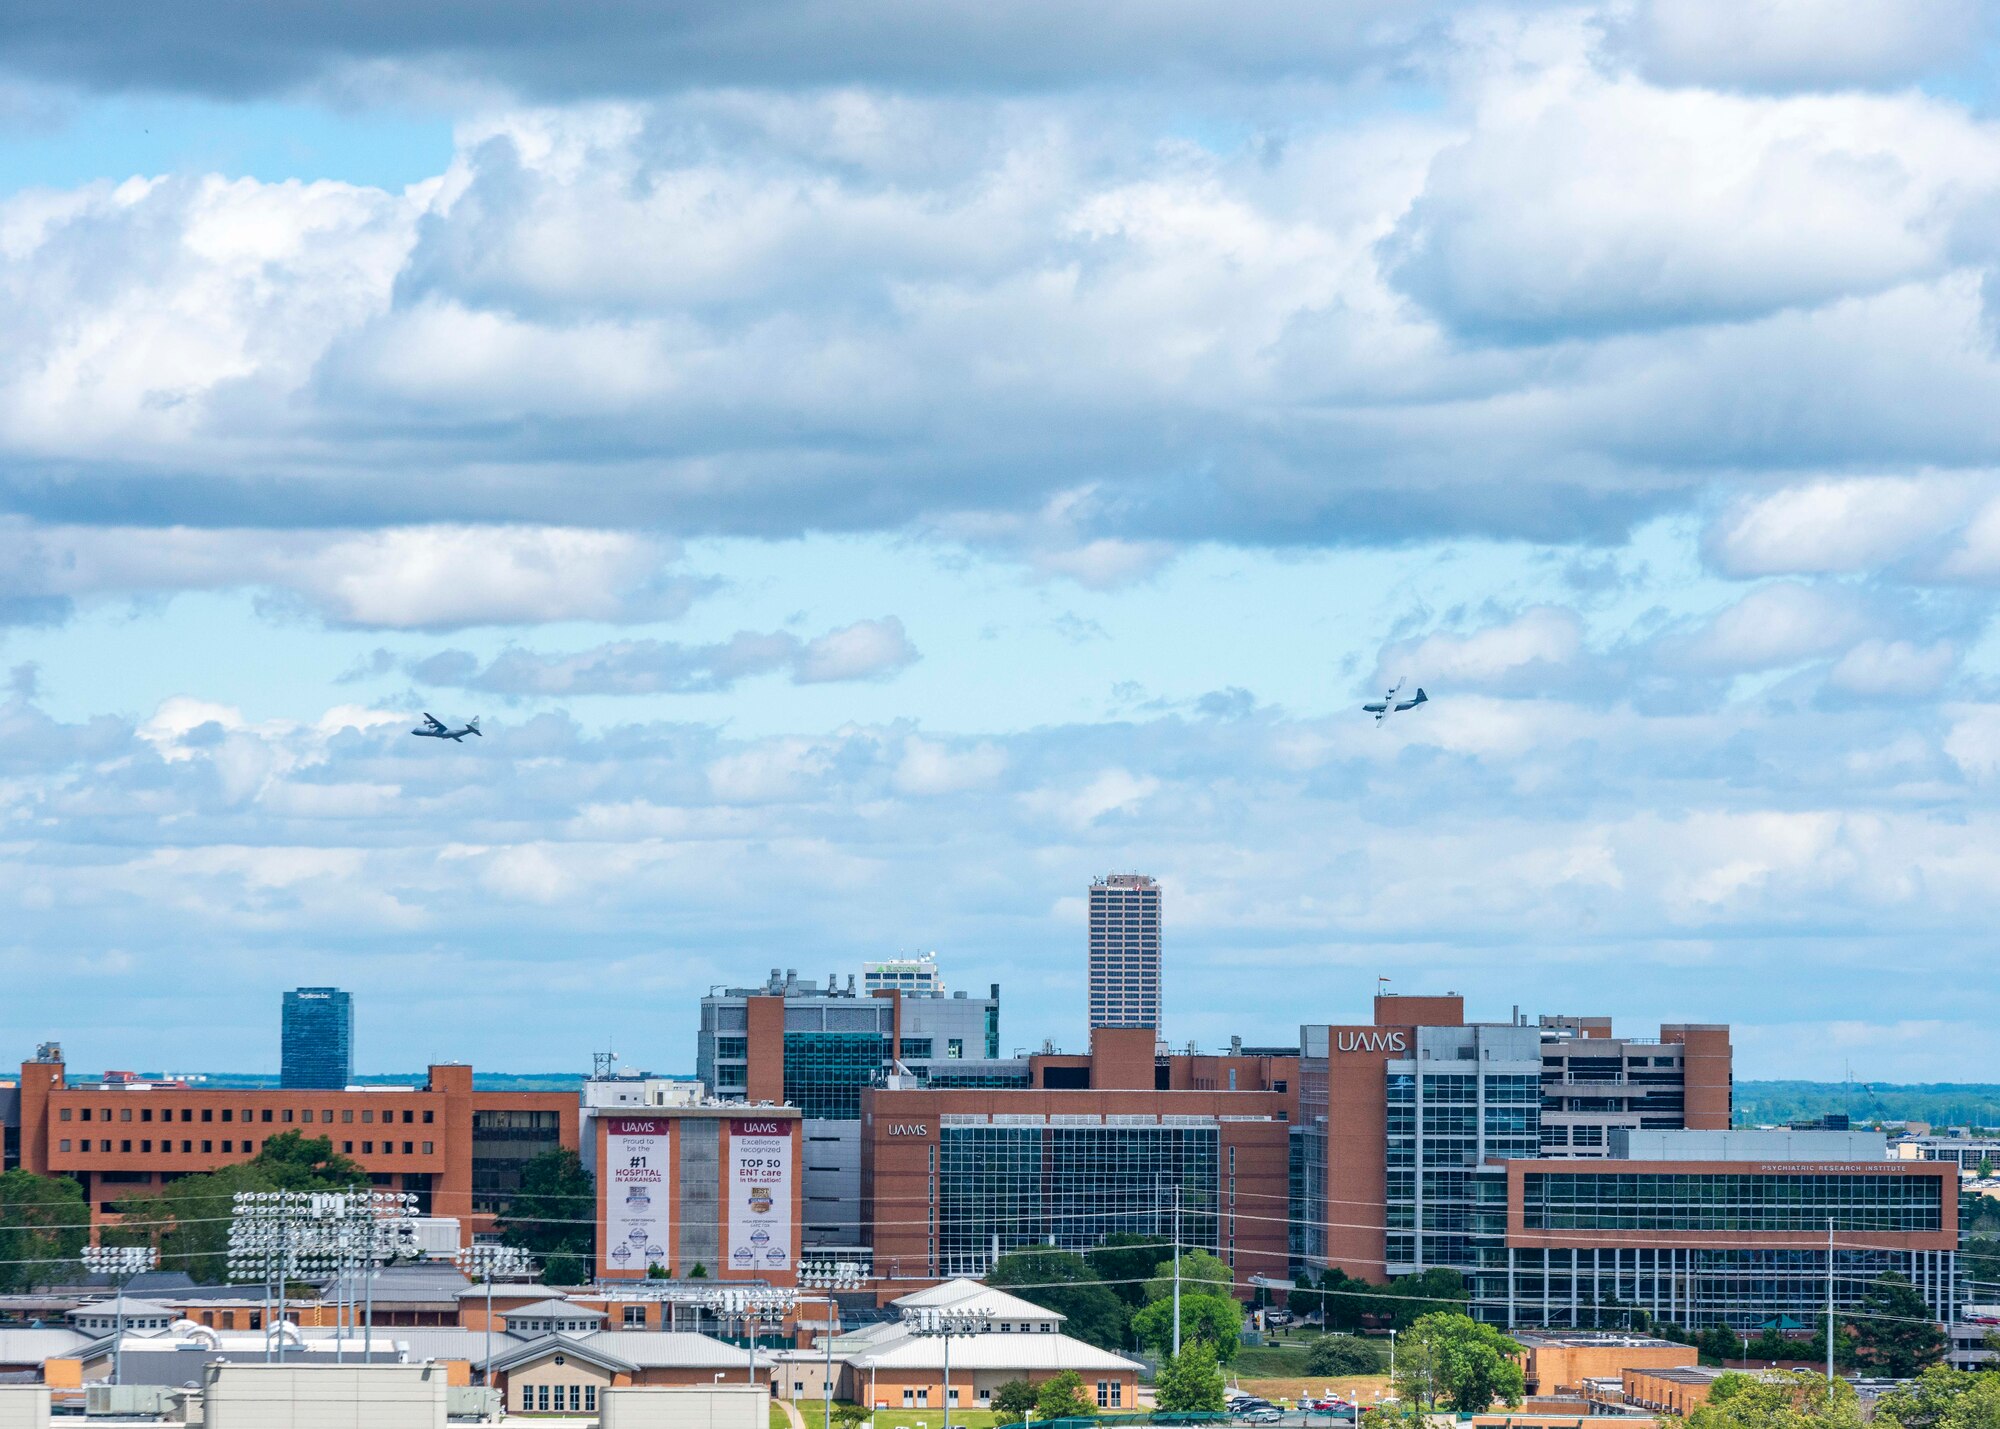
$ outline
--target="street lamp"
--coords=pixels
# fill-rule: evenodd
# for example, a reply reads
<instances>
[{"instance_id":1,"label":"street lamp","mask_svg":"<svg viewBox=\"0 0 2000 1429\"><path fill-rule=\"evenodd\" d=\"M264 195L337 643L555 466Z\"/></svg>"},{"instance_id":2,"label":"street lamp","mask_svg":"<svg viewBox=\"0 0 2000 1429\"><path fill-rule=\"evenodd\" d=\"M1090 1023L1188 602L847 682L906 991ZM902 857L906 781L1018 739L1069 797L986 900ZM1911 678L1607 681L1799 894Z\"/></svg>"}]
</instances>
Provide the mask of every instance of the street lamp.
<instances>
[{"instance_id":1,"label":"street lamp","mask_svg":"<svg viewBox=\"0 0 2000 1429\"><path fill-rule=\"evenodd\" d=\"M157 1267L158 1251L149 1246L84 1246L80 1252L82 1263L88 1273L105 1275L114 1283L116 1294L116 1312L112 1383L122 1383L122 1344L124 1333L123 1296L131 1278Z\"/></svg>"},{"instance_id":2,"label":"street lamp","mask_svg":"<svg viewBox=\"0 0 2000 1429\"><path fill-rule=\"evenodd\" d=\"M277 1360L283 1361L283 1332L289 1283L300 1278L331 1276L335 1282L338 1315L340 1278L355 1265L364 1268L364 1355L372 1351L372 1283L375 1266L413 1252L416 1197L406 1192L368 1190L347 1192L242 1192L233 1198L227 1262L231 1280L261 1282L265 1289L266 1361L272 1359L275 1335ZM270 1318L275 1297L277 1322Z\"/></svg>"},{"instance_id":3,"label":"street lamp","mask_svg":"<svg viewBox=\"0 0 2000 1429\"><path fill-rule=\"evenodd\" d=\"M491 1368L494 1281L501 1275L517 1275L532 1272L533 1256L525 1249L512 1246L474 1243L455 1252L454 1259L467 1274L483 1278L486 1285L486 1308L485 1365L482 1371L482 1383L491 1386Z\"/></svg>"},{"instance_id":4,"label":"street lamp","mask_svg":"<svg viewBox=\"0 0 2000 1429\"><path fill-rule=\"evenodd\" d=\"M951 1429L950 1420L949 1346L952 1337L982 1334L990 1331L994 1320L993 1310L987 1309L957 1309L933 1307L917 1307L905 1313L903 1323L914 1335L940 1338L943 1350L943 1429Z\"/></svg>"}]
</instances>

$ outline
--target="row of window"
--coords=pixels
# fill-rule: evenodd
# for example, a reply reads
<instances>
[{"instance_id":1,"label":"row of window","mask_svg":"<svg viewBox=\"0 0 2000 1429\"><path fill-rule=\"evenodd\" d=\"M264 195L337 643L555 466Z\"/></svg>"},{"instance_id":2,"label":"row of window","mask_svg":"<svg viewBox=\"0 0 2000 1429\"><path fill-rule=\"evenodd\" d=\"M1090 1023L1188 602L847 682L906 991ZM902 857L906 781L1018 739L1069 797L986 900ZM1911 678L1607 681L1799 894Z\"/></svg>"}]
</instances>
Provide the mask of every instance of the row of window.
<instances>
[{"instance_id":1,"label":"row of window","mask_svg":"<svg viewBox=\"0 0 2000 1429\"><path fill-rule=\"evenodd\" d=\"M1593 1173L1572 1175L1529 1174L1524 1185L1524 1225L1539 1229L1631 1229L1652 1230L1819 1231L1833 1220L1839 1228L1918 1232L1939 1230L1942 1220L1939 1183L1931 1177L1822 1174L1816 1175Z\"/></svg>"},{"instance_id":2,"label":"row of window","mask_svg":"<svg viewBox=\"0 0 2000 1429\"><path fill-rule=\"evenodd\" d=\"M113 1153L113 1140L84 1138L75 1143L76 1153ZM220 1141L220 1154L237 1154L239 1143L232 1138ZM137 1141L138 1154L153 1154L156 1145L150 1138ZM246 1139L240 1142L240 1153L247 1155L255 1154L258 1148L256 1140ZM359 1142L361 1155L375 1156L377 1143L371 1139ZM135 1141L123 1138L117 1144L119 1154L134 1154ZM171 1139L161 1139L158 1144L159 1154L174 1154L175 1144ZM201 1154L216 1154L214 1140L204 1139L199 1142ZM386 1140L380 1143L382 1155L396 1155L396 1142ZM402 1141L401 1154L407 1156L419 1154L415 1149L418 1143ZM181 1140L178 1147L182 1154L192 1154L196 1143L192 1140ZM355 1155L356 1142L342 1141L341 1154ZM65 1138L58 1141L58 1151L65 1153L72 1152L72 1140ZM427 1156L434 1154L434 1141L422 1141L421 1154Z\"/></svg>"},{"instance_id":3,"label":"row of window","mask_svg":"<svg viewBox=\"0 0 2000 1429\"><path fill-rule=\"evenodd\" d=\"M545 1385L522 1384L520 1388L519 1402L522 1412L557 1413L595 1413L597 1408L597 1387L591 1384Z\"/></svg>"},{"instance_id":4,"label":"row of window","mask_svg":"<svg viewBox=\"0 0 2000 1429\"><path fill-rule=\"evenodd\" d=\"M180 1107L179 1122L228 1123L238 1119L235 1108L204 1108L185 1107ZM294 1109L264 1109L243 1108L240 1117L241 1122L294 1124ZM330 1109L305 1109L297 1113L297 1122L334 1124L336 1114ZM63 1122L78 1120L88 1123L93 1120L93 1107L85 1106L80 1108L60 1107L57 1116ZM116 1120L126 1123L135 1121L133 1106L118 1107ZM108 1123L114 1120L112 1107L95 1108L95 1120ZM139 1107L137 1121L147 1123L155 1121L154 1107ZM375 1124L376 1109L363 1109L360 1115L361 1124ZM418 1119L414 1109L402 1109L402 1124L412 1124ZM355 1110L341 1109L339 1121L351 1124L356 1120ZM392 1124L396 1119L396 1109L382 1109L382 1124ZM174 1108L160 1108L162 1123L175 1121ZM434 1109L424 1109L420 1119L425 1125L434 1123Z\"/></svg>"}]
</instances>

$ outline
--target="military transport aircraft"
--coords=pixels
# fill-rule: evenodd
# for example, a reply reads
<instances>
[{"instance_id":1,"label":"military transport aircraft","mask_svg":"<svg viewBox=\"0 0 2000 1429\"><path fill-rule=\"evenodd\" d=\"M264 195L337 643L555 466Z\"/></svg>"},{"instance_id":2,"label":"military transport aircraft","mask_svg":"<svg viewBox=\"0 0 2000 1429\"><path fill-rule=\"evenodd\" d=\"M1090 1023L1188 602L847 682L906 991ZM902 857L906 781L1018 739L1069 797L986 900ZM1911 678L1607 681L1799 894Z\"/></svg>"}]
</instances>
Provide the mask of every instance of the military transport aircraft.
<instances>
[{"instance_id":1,"label":"military transport aircraft","mask_svg":"<svg viewBox=\"0 0 2000 1429\"><path fill-rule=\"evenodd\" d=\"M1401 678L1389 689L1382 702L1365 704L1364 711L1374 714L1378 725L1392 714L1410 710L1429 700L1423 688L1418 688L1413 698L1398 703L1397 696L1405 680Z\"/></svg>"},{"instance_id":2,"label":"military transport aircraft","mask_svg":"<svg viewBox=\"0 0 2000 1429\"><path fill-rule=\"evenodd\" d=\"M460 743L467 734L483 737L479 727L479 717L472 717L464 727L453 731L426 711L423 715L424 726L410 731L414 736L447 739Z\"/></svg>"}]
</instances>

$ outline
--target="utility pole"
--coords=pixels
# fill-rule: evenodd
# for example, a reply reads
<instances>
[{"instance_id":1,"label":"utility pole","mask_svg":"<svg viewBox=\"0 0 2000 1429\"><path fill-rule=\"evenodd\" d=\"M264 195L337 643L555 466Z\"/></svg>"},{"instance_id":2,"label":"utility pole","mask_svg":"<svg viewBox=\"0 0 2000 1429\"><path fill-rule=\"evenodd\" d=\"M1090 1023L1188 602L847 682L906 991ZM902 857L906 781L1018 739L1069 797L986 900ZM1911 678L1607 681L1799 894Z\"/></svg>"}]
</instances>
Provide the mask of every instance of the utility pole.
<instances>
[{"instance_id":1,"label":"utility pole","mask_svg":"<svg viewBox=\"0 0 2000 1429\"><path fill-rule=\"evenodd\" d=\"M1174 1187L1173 1206L1173 1320L1172 1353L1177 1361L1181 1353L1181 1203L1180 1186L1177 1181Z\"/></svg>"},{"instance_id":2,"label":"utility pole","mask_svg":"<svg viewBox=\"0 0 2000 1429\"><path fill-rule=\"evenodd\" d=\"M1834 1220L1830 1216L1827 1225L1826 1294L1826 1379L1830 1405L1834 1376Z\"/></svg>"}]
</instances>

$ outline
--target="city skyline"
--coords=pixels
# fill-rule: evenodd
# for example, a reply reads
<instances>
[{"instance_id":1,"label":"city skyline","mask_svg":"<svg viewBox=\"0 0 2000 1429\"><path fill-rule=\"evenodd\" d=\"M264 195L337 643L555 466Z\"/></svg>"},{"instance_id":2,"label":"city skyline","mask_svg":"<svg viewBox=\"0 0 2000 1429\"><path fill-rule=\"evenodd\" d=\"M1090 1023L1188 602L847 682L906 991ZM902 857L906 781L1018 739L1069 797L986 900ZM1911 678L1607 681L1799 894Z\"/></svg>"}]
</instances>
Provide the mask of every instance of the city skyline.
<instances>
[{"instance_id":1,"label":"city skyline","mask_svg":"<svg viewBox=\"0 0 2000 1429\"><path fill-rule=\"evenodd\" d=\"M965 985L1003 984L1008 1047L1080 1038L1085 881L1113 867L1150 870L1172 913L1166 1035L1207 1045L1358 1014L1376 977L1485 1008L1730 1022L1746 1075L1927 1081L1981 1076L2000 1005L1989 932L2000 919L2000 465L1995 7L1982 3L1444 0L1165 9L876 5L796 41L820 0L758 0L714 14L637 5L554 28L533 6L458 7L447 25L329 4L270 28L228 0L197 0L107 29L47 5L0 46L0 957L11 1046L59 1034L92 1063L257 1064L276 1046L259 1001L299 982L342 986L363 1001L358 1063L576 1064L606 1044L685 1066L708 985L937 947ZM1402 679L1429 699L1379 727L1361 709ZM461 744L409 736L423 712L483 732Z\"/></svg>"}]
</instances>

